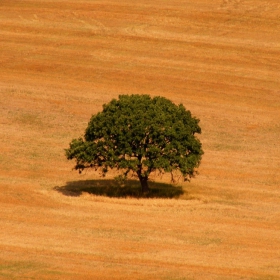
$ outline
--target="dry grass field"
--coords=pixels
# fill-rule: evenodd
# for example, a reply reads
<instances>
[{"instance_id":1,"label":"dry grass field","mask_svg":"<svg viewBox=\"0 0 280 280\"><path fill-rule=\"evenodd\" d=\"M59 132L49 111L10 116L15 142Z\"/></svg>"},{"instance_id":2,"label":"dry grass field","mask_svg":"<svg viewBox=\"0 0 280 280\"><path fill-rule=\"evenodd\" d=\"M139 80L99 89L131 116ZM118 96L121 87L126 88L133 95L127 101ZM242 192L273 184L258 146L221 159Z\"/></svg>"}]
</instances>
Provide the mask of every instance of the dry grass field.
<instances>
[{"instance_id":1,"label":"dry grass field","mask_svg":"<svg viewBox=\"0 0 280 280\"><path fill-rule=\"evenodd\" d=\"M0 220L0 279L159 279L163 280L204 279L227 280L231 279L270 280L280 279L280 30L280 0L171 0L167 1L159 0L0 0L0 7ZM200 174L189 183L181 183L185 193L178 198L169 199L159 198L150 199L120 198L93 195L84 189L97 182L105 187L112 182L113 175L103 182L92 170L79 174L71 169L75 163L66 161L64 152L72 138L82 135L92 114L102 110L102 105L121 94L133 93L165 96L177 104L182 103L201 121L202 133L200 137L205 153L199 170ZM156 178L160 183L169 183L169 177Z\"/></svg>"}]
</instances>

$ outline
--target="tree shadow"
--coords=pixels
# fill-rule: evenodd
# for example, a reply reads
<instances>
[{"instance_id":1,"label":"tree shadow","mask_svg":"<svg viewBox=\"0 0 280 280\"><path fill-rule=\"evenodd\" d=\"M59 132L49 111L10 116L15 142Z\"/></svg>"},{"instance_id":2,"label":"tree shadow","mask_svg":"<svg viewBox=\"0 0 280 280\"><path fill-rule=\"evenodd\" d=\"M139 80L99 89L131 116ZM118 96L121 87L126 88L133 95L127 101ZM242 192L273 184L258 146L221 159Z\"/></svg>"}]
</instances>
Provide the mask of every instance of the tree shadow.
<instances>
[{"instance_id":1,"label":"tree shadow","mask_svg":"<svg viewBox=\"0 0 280 280\"><path fill-rule=\"evenodd\" d=\"M127 180L124 184L120 184L115 180L81 180L79 181L73 181L69 182L64 186L58 186L54 187L55 190L63 194L63 195L75 197L82 195L83 192L85 192L99 196L113 197L118 198L125 198L129 197L138 198L176 198L185 193L184 192L181 186L174 186L170 184L161 183L153 182L149 182L150 191L146 194L142 193L139 181L135 180Z\"/></svg>"}]
</instances>

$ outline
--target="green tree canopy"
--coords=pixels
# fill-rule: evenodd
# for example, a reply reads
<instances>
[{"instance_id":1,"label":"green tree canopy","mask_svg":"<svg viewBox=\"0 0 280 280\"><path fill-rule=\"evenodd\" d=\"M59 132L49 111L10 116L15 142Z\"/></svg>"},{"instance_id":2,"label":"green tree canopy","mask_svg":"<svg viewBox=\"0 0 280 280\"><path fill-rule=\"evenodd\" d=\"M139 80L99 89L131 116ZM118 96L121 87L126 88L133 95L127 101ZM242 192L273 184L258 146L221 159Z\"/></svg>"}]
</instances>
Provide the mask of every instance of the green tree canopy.
<instances>
[{"instance_id":1,"label":"green tree canopy","mask_svg":"<svg viewBox=\"0 0 280 280\"><path fill-rule=\"evenodd\" d=\"M68 160L76 159L75 169L81 171L85 168L91 168L100 169L104 176L111 169L121 170L126 177L130 173L136 174L140 181L142 188L142 192L148 192L148 179L150 174L155 171L164 172L169 172L180 171L185 180L189 180L195 174L203 153L199 139L194 134L202 132L198 124L200 120L192 116L191 113L181 104L177 106L169 100L163 97L156 97L152 98L148 95L120 95L118 100L114 99L108 104L103 105L103 111L93 115L88 124L83 138L73 139L70 144L70 146L66 151L66 156Z\"/></svg>"}]
</instances>

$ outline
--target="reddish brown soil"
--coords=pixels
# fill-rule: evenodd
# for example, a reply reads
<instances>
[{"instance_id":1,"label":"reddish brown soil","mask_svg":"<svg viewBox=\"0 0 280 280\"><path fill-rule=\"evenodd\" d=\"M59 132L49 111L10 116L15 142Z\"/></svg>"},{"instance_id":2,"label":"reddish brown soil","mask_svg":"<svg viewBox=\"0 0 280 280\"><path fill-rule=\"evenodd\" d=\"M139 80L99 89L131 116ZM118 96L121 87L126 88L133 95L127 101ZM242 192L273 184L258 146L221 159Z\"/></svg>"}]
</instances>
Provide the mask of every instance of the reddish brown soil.
<instances>
[{"instance_id":1,"label":"reddish brown soil","mask_svg":"<svg viewBox=\"0 0 280 280\"><path fill-rule=\"evenodd\" d=\"M124 0L101 1L85 0L0 0L0 7L0 188L0 279L250 279L280 279L280 46L280 5L278 0L217 0L209 1L172 0L168 1ZM176 103L182 103L200 119L203 132L200 137L205 153L198 177L183 185L186 192L180 199L124 199L100 197L85 193L76 195L58 192L56 187L66 186L68 182L99 179L92 171L81 175L71 170L74 164L65 160L64 151L71 139L82 135L91 115L103 109L101 105L120 95L132 93L166 96Z\"/></svg>"}]
</instances>

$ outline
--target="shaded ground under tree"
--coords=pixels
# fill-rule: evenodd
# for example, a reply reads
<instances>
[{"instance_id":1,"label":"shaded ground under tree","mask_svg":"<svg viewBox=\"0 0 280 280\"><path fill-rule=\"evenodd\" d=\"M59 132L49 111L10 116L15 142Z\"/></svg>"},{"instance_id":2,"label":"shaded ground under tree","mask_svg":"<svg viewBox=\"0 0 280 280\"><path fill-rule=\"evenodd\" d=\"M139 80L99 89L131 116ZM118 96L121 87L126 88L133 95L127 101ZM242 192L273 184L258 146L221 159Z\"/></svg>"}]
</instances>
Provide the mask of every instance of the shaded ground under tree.
<instances>
[{"instance_id":1,"label":"shaded ground under tree","mask_svg":"<svg viewBox=\"0 0 280 280\"><path fill-rule=\"evenodd\" d=\"M135 180L128 180L123 183L119 183L118 181L114 180L80 180L78 181L73 181L69 182L64 186L58 186L54 187L55 190L67 196L80 196L84 192L95 195L102 196L122 198L128 197L141 198L177 198L185 192L181 186L176 186L169 184L153 182L150 182L150 189L149 193L144 194L141 192L141 188L139 188L139 181Z\"/></svg>"}]
</instances>

